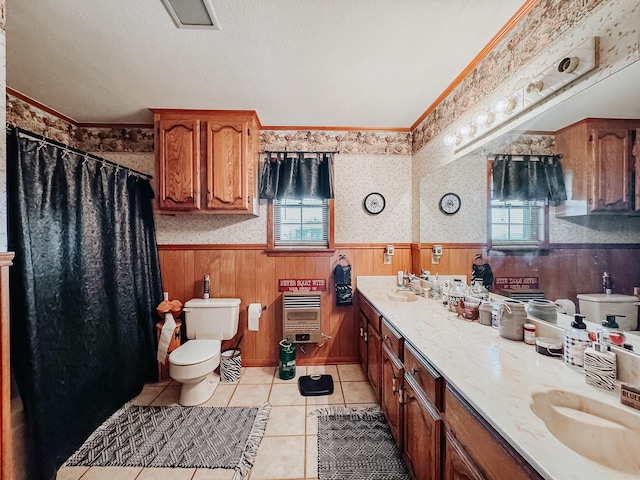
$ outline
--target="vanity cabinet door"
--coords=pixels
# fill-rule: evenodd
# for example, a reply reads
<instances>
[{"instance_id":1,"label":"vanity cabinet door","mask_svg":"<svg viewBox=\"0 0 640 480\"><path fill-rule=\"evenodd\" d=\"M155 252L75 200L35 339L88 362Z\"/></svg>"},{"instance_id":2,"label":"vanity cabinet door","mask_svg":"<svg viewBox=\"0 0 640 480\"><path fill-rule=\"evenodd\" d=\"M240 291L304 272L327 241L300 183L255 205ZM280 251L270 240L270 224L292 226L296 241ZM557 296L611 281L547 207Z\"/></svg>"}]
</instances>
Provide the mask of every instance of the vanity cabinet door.
<instances>
[{"instance_id":1,"label":"vanity cabinet door","mask_svg":"<svg viewBox=\"0 0 640 480\"><path fill-rule=\"evenodd\" d=\"M466 454L470 463L474 465L476 470L483 473L482 478L493 479L523 480L530 479L542 479L539 473L528 464L513 447L492 428L463 398L460 394L447 384L445 391L445 410L444 414L448 433L455 437L456 442ZM450 453L446 451L445 457Z\"/></svg>"},{"instance_id":2,"label":"vanity cabinet door","mask_svg":"<svg viewBox=\"0 0 640 480\"><path fill-rule=\"evenodd\" d=\"M381 400L381 369L382 365L381 352L381 338L380 333L373 328L371 323L369 323L367 337L368 377L375 394L378 402Z\"/></svg>"},{"instance_id":3,"label":"vanity cabinet door","mask_svg":"<svg viewBox=\"0 0 640 480\"><path fill-rule=\"evenodd\" d=\"M484 480L484 477L481 475L476 466L464 451L461 445L460 446L451 433L447 432L445 436L445 453L444 480Z\"/></svg>"},{"instance_id":4,"label":"vanity cabinet door","mask_svg":"<svg viewBox=\"0 0 640 480\"><path fill-rule=\"evenodd\" d=\"M155 145L158 171L158 205L161 210L177 211L194 210L200 209L200 121L192 117L156 118L156 132L158 140Z\"/></svg>"},{"instance_id":5,"label":"vanity cabinet door","mask_svg":"<svg viewBox=\"0 0 640 480\"><path fill-rule=\"evenodd\" d=\"M364 298L360 296L360 304L361 314L366 320L367 329L366 330L366 351L367 365L366 372L378 402L381 400L381 347L382 343L380 330L381 328L381 314Z\"/></svg>"},{"instance_id":6,"label":"vanity cabinet door","mask_svg":"<svg viewBox=\"0 0 640 480\"><path fill-rule=\"evenodd\" d=\"M359 345L359 361L365 375L368 371L367 356L367 319L365 315L361 312L360 312L358 345Z\"/></svg>"},{"instance_id":7,"label":"vanity cabinet door","mask_svg":"<svg viewBox=\"0 0 640 480\"><path fill-rule=\"evenodd\" d=\"M402 430L403 423L402 412L403 414L402 401L403 367L400 361L386 345L382 346L382 354L381 407L395 441L402 452L403 445Z\"/></svg>"},{"instance_id":8,"label":"vanity cabinet door","mask_svg":"<svg viewBox=\"0 0 640 480\"><path fill-rule=\"evenodd\" d=\"M404 459L414 480L437 480L441 478L442 453L441 449L443 422L438 412L428 401L412 377L405 375L404 386Z\"/></svg>"}]
</instances>

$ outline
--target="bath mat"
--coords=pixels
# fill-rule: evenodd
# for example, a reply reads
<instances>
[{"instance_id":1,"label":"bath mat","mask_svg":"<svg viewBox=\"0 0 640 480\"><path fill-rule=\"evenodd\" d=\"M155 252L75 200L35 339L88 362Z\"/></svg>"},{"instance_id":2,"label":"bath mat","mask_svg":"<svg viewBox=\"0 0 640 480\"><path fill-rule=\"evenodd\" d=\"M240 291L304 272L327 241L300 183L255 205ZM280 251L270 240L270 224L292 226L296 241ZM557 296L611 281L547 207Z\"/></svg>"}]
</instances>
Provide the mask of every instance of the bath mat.
<instances>
[{"instance_id":1,"label":"bath mat","mask_svg":"<svg viewBox=\"0 0 640 480\"><path fill-rule=\"evenodd\" d=\"M62 466L125 466L171 468L175 467L196 468L221 468L234 470L234 480L243 479L252 467L269 417L270 405L266 404L256 408L242 408L162 406L137 406L129 402L104 422Z\"/></svg>"},{"instance_id":2,"label":"bath mat","mask_svg":"<svg viewBox=\"0 0 640 480\"><path fill-rule=\"evenodd\" d=\"M387 423L378 408L354 409L340 407L315 410L312 414L318 416L318 476L319 480L406 480L411 478L400 451L395 443Z\"/></svg>"}]
</instances>

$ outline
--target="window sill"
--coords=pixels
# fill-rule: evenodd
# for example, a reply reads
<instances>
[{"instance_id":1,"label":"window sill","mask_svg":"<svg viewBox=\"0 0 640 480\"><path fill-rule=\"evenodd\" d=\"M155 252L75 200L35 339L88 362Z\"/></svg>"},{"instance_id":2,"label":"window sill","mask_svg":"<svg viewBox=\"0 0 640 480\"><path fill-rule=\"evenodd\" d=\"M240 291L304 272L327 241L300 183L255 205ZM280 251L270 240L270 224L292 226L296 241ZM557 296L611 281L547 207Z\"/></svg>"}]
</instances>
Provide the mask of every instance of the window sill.
<instances>
[{"instance_id":1,"label":"window sill","mask_svg":"<svg viewBox=\"0 0 640 480\"><path fill-rule=\"evenodd\" d=\"M274 248L265 250L267 256L274 257L330 257L334 255L335 249L328 248L326 249L298 248Z\"/></svg>"}]
</instances>

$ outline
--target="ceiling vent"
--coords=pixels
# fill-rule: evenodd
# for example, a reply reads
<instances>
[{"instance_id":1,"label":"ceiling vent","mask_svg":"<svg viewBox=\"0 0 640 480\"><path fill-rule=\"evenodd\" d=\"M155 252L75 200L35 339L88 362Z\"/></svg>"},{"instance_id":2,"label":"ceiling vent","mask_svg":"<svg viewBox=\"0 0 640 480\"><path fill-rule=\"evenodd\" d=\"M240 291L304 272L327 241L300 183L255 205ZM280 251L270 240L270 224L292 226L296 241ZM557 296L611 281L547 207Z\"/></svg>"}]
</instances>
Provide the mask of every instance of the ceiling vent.
<instances>
[{"instance_id":1,"label":"ceiling vent","mask_svg":"<svg viewBox=\"0 0 640 480\"><path fill-rule=\"evenodd\" d=\"M212 0L162 0L165 6L178 28L192 28L222 30L214 9Z\"/></svg>"}]
</instances>

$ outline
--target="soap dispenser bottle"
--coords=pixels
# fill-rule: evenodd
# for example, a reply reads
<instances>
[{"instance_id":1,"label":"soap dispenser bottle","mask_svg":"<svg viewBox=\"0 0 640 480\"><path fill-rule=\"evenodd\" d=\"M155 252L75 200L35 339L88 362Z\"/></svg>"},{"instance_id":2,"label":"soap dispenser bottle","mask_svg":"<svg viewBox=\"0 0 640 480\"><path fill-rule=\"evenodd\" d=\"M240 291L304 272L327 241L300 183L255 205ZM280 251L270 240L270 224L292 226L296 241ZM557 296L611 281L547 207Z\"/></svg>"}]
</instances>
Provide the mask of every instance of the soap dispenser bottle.
<instances>
[{"instance_id":1,"label":"soap dispenser bottle","mask_svg":"<svg viewBox=\"0 0 640 480\"><path fill-rule=\"evenodd\" d=\"M602 327L597 330L602 332L602 341L605 343L609 342L614 345L621 346L625 343L626 337L622 330L620 330L619 325L616 320L617 317L625 317L622 315L606 314L605 319L602 323ZM595 341L594 337L591 339Z\"/></svg>"},{"instance_id":2,"label":"soap dispenser bottle","mask_svg":"<svg viewBox=\"0 0 640 480\"><path fill-rule=\"evenodd\" d=\"M617 365L615 353L608 351L609 347L603 343L603 331L596 331L596 342L594 342L593 347L588 347L584 353L584 362L585 380L587 384L608 390L613 390L615 387L615 381L617 377Z\"/></svg>"},{"instance_id":3,"label":"soap dispenser bottle","mask_svg":"<svg viewBox=\"0 0 640 480\"><path fill-rule=\"evenodd\" d=\"M564 338L564 360L565 364L575 369L581 369L584 365L584 351L591 344L584 320L585 315L575 314L570 328L566 330Z\"/></svg>"}]
</instances>

